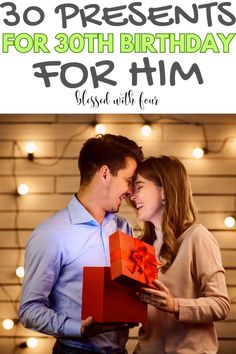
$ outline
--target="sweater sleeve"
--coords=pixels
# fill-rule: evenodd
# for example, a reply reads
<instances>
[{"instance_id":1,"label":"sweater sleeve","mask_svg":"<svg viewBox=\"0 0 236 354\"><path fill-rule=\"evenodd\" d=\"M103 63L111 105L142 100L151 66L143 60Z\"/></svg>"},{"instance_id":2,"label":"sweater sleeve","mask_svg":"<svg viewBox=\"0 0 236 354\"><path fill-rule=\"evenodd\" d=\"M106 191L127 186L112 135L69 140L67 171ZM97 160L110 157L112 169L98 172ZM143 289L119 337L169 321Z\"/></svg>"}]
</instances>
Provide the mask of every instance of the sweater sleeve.
<instances>
[{"instance_id":1,"label":"sweater sleeve","mask_svg":"<svg viewBox=\"0 0 236 354\"><path fill-rule=\"evenodd\" d=\"M223 320L228 314L230 307L230 302L228 297L225 279L225 272L222 264L220 250L217 242L209 232L208 230L203 227L192 238L192 267L191 271L197 287L199 288L199 297L194 299L188 299L180 298L178 299L179 305L179 320L185 322L199 323Z\"/></svg>"}]
</instances>

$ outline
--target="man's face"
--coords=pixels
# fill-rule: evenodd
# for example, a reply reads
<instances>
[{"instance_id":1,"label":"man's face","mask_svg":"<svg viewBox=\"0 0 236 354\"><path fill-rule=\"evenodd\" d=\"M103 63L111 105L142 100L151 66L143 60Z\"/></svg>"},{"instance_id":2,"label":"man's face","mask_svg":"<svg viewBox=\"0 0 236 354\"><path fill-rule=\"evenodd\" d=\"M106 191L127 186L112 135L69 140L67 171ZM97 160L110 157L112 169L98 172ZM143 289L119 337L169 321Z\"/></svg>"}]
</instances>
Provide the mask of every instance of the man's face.
<instances>
[{"instance_id":1,"label":"man's face","mask_svg":"<svg viewBox=\"0 0 236 354\"><path fill-rule=\"evenodd\" d=\"M105 198L105 210L114 213L118 212L121 204L122 199L125 199L132 194L133 190L132 191L133 180L137 164L135 160L131 158L126 158L126 164L125 168L119 170L115 176L111 175L109 183L107 186Z\"/></svg>"}]
</instances>

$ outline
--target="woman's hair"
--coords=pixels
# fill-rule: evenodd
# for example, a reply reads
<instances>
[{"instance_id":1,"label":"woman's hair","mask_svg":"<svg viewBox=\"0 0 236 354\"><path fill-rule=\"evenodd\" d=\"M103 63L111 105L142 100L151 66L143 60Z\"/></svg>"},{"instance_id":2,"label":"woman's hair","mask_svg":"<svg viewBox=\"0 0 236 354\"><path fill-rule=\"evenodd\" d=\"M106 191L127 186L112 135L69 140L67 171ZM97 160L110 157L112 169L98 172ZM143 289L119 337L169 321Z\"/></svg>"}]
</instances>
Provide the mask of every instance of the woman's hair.
<instances>
[{"instance_id":1,"label":"woman's hair","mask_svg":"<svg viewBox=\"0 0 236 354\"><path fill-rule=\"evenodd\" d=\"M137 173L141 175L144 178L153 182L158 186L163 187L164 195L164 209L162 222L163 242L161 249L160 256L167 261L162 268L163 273L170 267L174 260L177 252L177 243L176 239L191 225L196 222L197 216L197 211L193 202L190 182L185 168L181 161L174 157L170 156L160 156L158 157L150 157L137 166ZM141 239L149 244L153 244L156 238L154 225L150 222L144 222L144 235Z\"/></svg>"}]
</instances>

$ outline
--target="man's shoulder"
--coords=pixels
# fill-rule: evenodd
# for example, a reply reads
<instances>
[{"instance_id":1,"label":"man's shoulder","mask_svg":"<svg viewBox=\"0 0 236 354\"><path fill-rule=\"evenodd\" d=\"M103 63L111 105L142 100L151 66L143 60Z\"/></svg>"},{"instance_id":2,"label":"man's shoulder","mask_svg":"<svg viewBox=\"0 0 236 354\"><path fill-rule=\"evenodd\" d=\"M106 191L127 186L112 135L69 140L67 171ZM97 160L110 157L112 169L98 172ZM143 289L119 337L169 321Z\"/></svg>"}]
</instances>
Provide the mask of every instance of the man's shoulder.
<instances>
[{"instance_id":1,"label":"man's shoulder","mask_svg":"<svg viewBox=\"0 0 236 354\"><path fill-rule=\"evenodd\" d=\"M69 221L69 216L67 208L65 208L58 211L45 220L37 226L37 229L44 229L49 231L53 231L61 229L64 225L68 225Z\"/></svg>"},{"instance_id":2,"label":"man's shoulder","mask_svg":"<svg viewBox=\"0 0 236 354\"><path fill-rule=\"evenodd\" d=\"M132 234L132 228L130 222L124 217L118 214L114 214L114 219L116 223L118 229L119 229L129 234Z\"/></svg>"}]
</instances>

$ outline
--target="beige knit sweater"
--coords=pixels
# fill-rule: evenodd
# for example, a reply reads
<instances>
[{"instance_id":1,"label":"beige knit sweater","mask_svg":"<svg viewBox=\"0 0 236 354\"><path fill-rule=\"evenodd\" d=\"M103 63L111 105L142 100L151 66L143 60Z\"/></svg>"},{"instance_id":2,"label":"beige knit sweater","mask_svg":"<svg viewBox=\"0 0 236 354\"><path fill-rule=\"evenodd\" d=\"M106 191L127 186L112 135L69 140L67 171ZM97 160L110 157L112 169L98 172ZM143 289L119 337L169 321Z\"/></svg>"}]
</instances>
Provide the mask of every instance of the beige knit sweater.
<instances>
[{"instance_id":1,"label":"beige knit sweater","mask_svg":"<svg viewBox=\"0 0 236 354\"><path fill-rule=\"evenodd\" d=\"M179 316L160 311L153 306L149 305L149 319L147 323L143 324L139 332L139 341L135 350L135 354L210 354L217 353L218 346L217 339L217 335L214 326L213 321L221 320L225 318L229 311L230 305L226 287L224 271L222 264L219 247L216 241L208 230L200 224L194 224L183 233L178 239L178 253L172 265L165 274L159 273L159 279L167 286L174 297L179 299Z\"/></svg>"}]
</instances>

